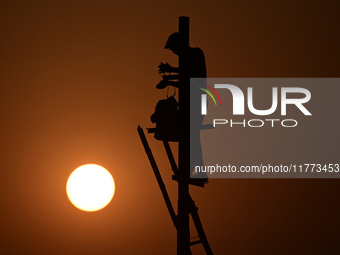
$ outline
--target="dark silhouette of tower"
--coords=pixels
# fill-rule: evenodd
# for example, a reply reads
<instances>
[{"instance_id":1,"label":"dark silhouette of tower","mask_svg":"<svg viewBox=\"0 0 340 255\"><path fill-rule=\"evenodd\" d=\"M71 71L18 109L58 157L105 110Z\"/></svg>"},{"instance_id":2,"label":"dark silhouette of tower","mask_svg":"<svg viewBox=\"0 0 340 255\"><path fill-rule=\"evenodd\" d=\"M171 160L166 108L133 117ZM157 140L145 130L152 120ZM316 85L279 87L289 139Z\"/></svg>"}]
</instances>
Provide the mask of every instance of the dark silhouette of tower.
<instances>
[{"instance_id":1,"label":"dark silhouette of tower","mask_svg":"<svg viewBox=\"0 0 340 255\"><path fill-rule=\"evenodd\" d=\"M160 108L165 112L173 114L171 118L177 120L174 100L161 100L157 105L155 114L152 115L151 120L156 123L156 128L147 129L149 133L155 133L155 138L163 141L164 146L174 174L172 178L178 182L178 214L176 215L171 203L165 186L155 160L153 156L142 128L138 126L138 132L164 198L167 207L177 232L177 255L186 255L191 254L190 246L201 242L207 254L213 254L211 250L206 237L197 211L198 209L190 195L189 190L189 184L203 187L207 182L207 178L199 179L191 179L190 158L190 77L201 78L206 78L206 70L204 56L203 52L198 48L191 48L189 45L189 17L179 17L179 32L170 35L165 47L173 51L179 58L179 63L178 68L162 63L159 66L159 73L172 72L177 74L171 75L163 75L163 78L157 86L158 89L163 89L170 85L179 88L179 100L178 105L179 109L178 128L166 128L166 121L159 116ZM190 243L189 217L191 215L200 239ZM168 141L178 141L178 168L169 145ZM196 118L200 123L194 131L194 137L200 149L200 126L203 120L203 118ZM158 120L164 123L157 123ZM197 111L201 108L197 106Z\"/></svg>"}]
</instances>

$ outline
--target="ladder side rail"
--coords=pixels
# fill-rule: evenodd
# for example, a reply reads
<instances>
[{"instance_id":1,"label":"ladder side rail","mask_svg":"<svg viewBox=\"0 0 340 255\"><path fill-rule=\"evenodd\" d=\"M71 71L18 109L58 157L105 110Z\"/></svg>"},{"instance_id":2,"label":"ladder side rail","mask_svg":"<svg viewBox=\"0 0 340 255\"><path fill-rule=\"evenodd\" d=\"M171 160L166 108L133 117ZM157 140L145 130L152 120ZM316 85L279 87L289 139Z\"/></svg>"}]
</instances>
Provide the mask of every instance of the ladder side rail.
<instances>
[{"instance_id":1,"label":"ladder side rail","mask_svg":"<svg viewBox=\"0 0 340 255\"><path fill-rule=\"evenodd\" d=\"M161 191L171 218L176 229L177 229L178 225L178 222L177 217L174 210L167 191L159 170L148 143L143 130L139 125L138 128L138 132L141 140L143 144L144 148L149 160Z\"/></svg>"},{"instance_id":2,"label":"ladder side rail","mask_svg":"<svg viewBox=\"0 0 340 255\"><path fill-rule=\"evenodd\" d=\"M190 204L191 202L190 208L190 212L194 223L201 242L205 250L207 255L213 255L213 253L209 244L206 236L198 213L198 209L195 204L191 197L190 198Z\"/></svg>"},{"instance_id":3,"label":"ladder side rail","mask_svg":"<svg viewBox=\"0 0 340 255\"><path fill-rule=\"evenodd\" d=\"M171 167L175 176L179 176L179 171L176 163L172 152L168 141L163 141L164 146L169 160L170 162Z\"/></svg>"}]
</instances>

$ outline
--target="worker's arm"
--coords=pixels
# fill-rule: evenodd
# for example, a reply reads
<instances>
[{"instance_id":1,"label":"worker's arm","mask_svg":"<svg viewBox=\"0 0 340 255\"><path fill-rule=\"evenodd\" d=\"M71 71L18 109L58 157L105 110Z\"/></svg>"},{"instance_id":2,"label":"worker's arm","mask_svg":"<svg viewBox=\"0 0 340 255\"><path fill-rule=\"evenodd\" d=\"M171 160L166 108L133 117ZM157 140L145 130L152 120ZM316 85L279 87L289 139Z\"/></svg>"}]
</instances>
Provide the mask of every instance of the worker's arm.
<instances>
[{"instance_id":1,"label":"worker's arm","mask_svg":"<svg viewBox=\"0 0 340 255\"><path fill-rule=\"evenodd\" d=\"M173 67L167 63L163 64L165 63L161 63L158 67L160 68L158 70L159 72L160 73L170 72L179 73L179 68L177 67Z\"/></svg>"},{"instance_id":2,"label":"worker's arm","mask_svg":"<svg viewBox=\"0 0 340 255\"><path fill-rule=\"evenodd\" d=\"M177 88L179 87L179 83L178 81L162 80L157 84L156 88L161 89L163 89L167 87L168 86L173 86Z\"/></svg>"},{"instance_id":3,"label":"worker's arm","mask_svg":"<svg viewBox=\"0 0 340 255\"><path fill-rule=\"evenodd\" d=\"M169 81L170 80L178 80L179 79L179 75L164 75L163 78L163 80Z\"/></svg>"}]
</instances>

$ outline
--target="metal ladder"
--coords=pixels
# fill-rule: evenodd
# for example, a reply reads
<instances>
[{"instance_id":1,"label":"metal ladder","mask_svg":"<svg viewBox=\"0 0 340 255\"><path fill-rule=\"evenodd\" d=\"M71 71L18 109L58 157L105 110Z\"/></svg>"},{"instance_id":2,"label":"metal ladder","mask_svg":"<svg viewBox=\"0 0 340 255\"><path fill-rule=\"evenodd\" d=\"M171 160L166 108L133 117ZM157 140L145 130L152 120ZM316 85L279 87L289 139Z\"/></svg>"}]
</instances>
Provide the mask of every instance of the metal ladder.
<instances>
[{"instance_id":1,"label":"metal ladder","mask_svg":"<svg viewBox=\"0 0 340 255\"><path fill-rule=\"evenodd\" d=\"M177 230L178 224L177 216L174 210L164 183L157 165L149 145L143 130L139 125L137 130L150 163L161 191L174 226ZM213 253L208 242L198 213L198 209L190 195L188 193L189 199L188 198L189 204L190 212L192 218L198 234L199 240L194 241L190 242L190 246L202 243L203 247L207 255L213 255ZM170 146L167 140L162 142L164 146L174 175L172 177L173 180L178 181L179 171L171 150ZM189 184L202 187L208 182L203 180L197 179L190 179ZM149 129L148 132L150 133L154 133L155 129Z\"/></svg>"}]
</instances>

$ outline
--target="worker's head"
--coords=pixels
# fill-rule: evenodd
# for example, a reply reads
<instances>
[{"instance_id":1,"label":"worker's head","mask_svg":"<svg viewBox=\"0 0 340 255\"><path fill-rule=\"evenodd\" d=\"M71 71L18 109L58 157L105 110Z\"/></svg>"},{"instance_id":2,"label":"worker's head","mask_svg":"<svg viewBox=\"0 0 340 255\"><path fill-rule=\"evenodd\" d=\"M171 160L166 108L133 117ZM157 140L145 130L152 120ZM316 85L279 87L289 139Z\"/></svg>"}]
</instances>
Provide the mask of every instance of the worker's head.
<instances>
[{"instance_id":1,"label":"worker's head","mask_svg":"<svg viewBox=\"0 0 340 255\"><path fill-rule=\"evenodd\" d=\"M165 46L164 48L173 51L173 53L177 55L180 54L180 53L184 47L183 48L183 43L181 39L180 35L177 31L177 33L174 33L169 36Z\"/></svg>"}]
</instances>

